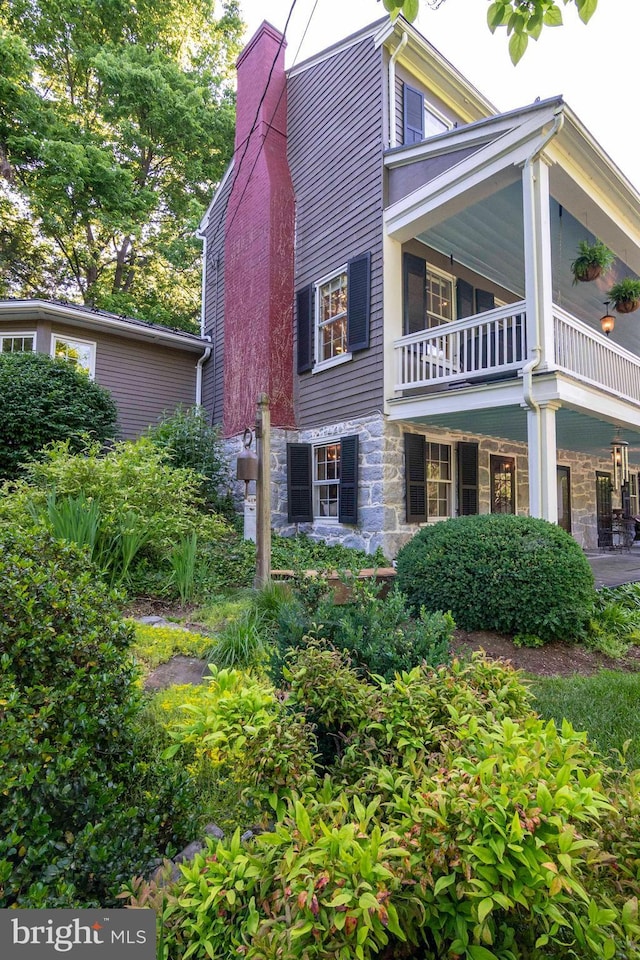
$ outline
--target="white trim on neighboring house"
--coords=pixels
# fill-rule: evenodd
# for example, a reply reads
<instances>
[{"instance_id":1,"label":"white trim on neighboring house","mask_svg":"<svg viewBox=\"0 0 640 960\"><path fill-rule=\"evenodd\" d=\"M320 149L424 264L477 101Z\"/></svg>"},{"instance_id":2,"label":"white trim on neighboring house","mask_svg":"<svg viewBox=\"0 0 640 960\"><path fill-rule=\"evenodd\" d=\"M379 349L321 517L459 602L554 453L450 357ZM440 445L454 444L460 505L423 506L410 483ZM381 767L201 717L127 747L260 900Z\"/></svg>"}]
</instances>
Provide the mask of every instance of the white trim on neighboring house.
<instances>
[{"instance_id":1,"label":"white trim on neighboring house","mask_svg":"<svg viewBox=\"0 0 640 960\"><path fill-rule=\"evenodd\" d=\"M37 330L18 330L16 331L10 330L0 332L0 354L4 352L3 343L5 339L16 339L33 338L33 345L30 352L36 352L37 348ZM16 352L26 352L28 351L14 351Z\"/></svg>"},{"instance_id":2,"label":"white trim on neighboring house","mask_svg":"<svg viewBox=\"0 0 640 960\"><path fill-rule=\"evenodd\" d=\"M73 347L75 344L82 348L88 348L88 362L84 363L80 359L76 359L67 355L63 358L88 373L91 380L95 379L95 369L97 345L95 341L91 341L78 337L65 335L53 332L51 338L51 357L55 358L58 356L57 351L58 342Z\"/></svg>"},{"instance_id":3,"label":"white trim on neighboring house","mask_svg":"<svg viewBox=\"0 0 640 960\"><path fill-rule=\"evenodd\" d=\"M200 222L195 234L199 239L204 239L204 232L207 228L211 212L221 193L234 167L234 158L232 158L215 191L208 207Z\"/></svg>"},{"instance_id":4,"label":"white trim on neighboring house","mask_svg":"<svg viewBox=\"0 0 640 960\"><path fill-rule=\"evenodd\" d=\"M35 299L33 300L0 300L0 320L31 321L41 319L53 320L73 326L77 325L89 330L99 330L149 342L170 345L177 345L189 351L202 352L204 345L200 336L155 325L78 305Z\"/></svg>"}]
</instances>

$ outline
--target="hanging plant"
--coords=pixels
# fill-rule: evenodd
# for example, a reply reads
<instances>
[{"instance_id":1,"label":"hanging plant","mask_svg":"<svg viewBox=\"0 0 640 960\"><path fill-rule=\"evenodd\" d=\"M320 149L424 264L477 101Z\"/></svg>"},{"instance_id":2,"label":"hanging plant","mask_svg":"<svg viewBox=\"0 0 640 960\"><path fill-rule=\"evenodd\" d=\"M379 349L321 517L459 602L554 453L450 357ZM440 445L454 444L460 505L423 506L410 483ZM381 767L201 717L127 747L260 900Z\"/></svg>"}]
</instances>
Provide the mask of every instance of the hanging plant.
<instances>
[{"instance_id":1,"label":"hanging plant","mask_svg":"<svg viewBox=\"0 0 640 960\"><path fill-rule=\"evenodd\" d=\"M615 260L615 255L606 245L599 240L595 240L592 244L585 240L578 244L578 255L571 265L574 279L574 283L592 281L608 270Z\"/></svg>"},{"instance_id":2,"label":"hanging plant","mask_svg":"<svg viewBox=\"0 0 640 960\"><path fill-rule=\"evenodd\" d=\"M615 310L620 313L625 314L633 312L640 307L640 279L627 277L612 286L608 293L608 297L612 303Z\"/></svg>"}]
</instances>

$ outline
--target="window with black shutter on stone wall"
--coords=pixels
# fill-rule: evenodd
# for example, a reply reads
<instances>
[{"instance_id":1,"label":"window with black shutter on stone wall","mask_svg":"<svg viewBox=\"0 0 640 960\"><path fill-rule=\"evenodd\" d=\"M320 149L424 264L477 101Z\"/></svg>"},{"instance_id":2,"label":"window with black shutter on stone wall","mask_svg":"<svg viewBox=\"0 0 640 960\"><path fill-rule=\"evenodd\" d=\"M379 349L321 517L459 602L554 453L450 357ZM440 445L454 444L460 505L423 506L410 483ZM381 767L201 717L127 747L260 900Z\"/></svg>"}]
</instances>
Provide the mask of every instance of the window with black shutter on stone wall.
<instances>
[{"instance_id":1,"label":"window with black shutter on stone wall","mask_svg":"<svg viewBox=\"0 0 640 960\"><path fill-rule=\"evenodd\" d=\"M288 483L288 520L293 523L320 521L356 524L358 519L358 436L354 435L323 443L287 444Z\"/></svg>"},{"instance_id":2,"label":"window with black shutter on stone wall","mask_svg":"<svg viewBox=\"0 0 640 960\"><path fill-rule=\"evenodd\" d=\"M430 439L420 434L406 433L404 437L406 482L406 522L418 523L438 520L457 515L468 515L478 513L478 444L460 441L456 445Z\"/></svg>"}]
</instances>

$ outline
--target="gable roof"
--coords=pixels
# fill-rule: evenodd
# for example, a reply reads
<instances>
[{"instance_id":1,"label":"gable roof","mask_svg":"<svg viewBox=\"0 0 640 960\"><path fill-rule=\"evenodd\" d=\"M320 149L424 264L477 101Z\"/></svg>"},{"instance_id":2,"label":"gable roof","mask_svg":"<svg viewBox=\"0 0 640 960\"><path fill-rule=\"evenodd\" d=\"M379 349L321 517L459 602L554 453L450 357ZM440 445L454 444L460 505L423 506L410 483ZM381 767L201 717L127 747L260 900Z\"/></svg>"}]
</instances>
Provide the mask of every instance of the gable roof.
<instances>
[{"instance_id":1,"label":"gable roof","mask_svg":"<svg viewBox=\"0 0 640 960\"><path fill-rule=\"evenodd\" d=\"M129 338L166 345L173 345L189 351L201 353L210 343L207 339L195 334L132 318L118 315L86 306L55 300L33 299L11 299L0 300L0 321L8 321L15 320L21 322L40 319L55 320L81 328L117 334Z\"/></svg>"}]
</instances>

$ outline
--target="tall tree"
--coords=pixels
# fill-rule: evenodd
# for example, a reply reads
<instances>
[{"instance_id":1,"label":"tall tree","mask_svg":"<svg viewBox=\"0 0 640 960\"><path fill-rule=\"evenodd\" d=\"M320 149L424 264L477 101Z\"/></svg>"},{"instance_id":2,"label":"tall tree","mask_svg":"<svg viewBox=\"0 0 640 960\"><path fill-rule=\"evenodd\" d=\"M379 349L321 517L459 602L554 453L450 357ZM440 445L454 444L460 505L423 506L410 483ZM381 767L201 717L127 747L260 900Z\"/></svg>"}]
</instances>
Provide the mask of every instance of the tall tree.
<instances>
[{"instance_id":1,"label":"tall tree","mask_svg":"<svg viewBox=\"0 0 640 960\"><path fill-rule=\"evenodd\" d=\"M487 15L488 26L492 33L499 27L505 27L509 38L509 52L514 65L519 61L527 49L529 38L537 40L545 26L560 26L563 22L560 1L563 5L574 4L582 21L586 24L596 10L598 0L489 0ZM406 19L413 21L417 16L421 2L438 9L446 0L383 0L385 8L394 17L401 13Z\"/></svg>"},{"instance_id":2,"label":"tall tree","mask_svg":"<svg viewBox=\"0 0 640 960\"><path fill-rule=\"evenodd\" d=\"M233 149L234 101L230 80L242 33L236 0L224 0L217 20L214 0L5 0L0 20L0 291L23 295L38 292L189 329L198 315L200 246L192 235L214 186L223 173Z\"/></svg>"}]
</instances>

